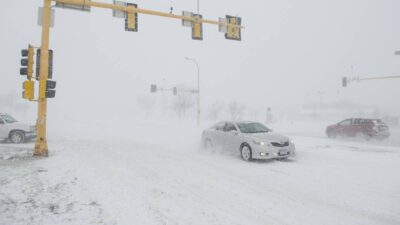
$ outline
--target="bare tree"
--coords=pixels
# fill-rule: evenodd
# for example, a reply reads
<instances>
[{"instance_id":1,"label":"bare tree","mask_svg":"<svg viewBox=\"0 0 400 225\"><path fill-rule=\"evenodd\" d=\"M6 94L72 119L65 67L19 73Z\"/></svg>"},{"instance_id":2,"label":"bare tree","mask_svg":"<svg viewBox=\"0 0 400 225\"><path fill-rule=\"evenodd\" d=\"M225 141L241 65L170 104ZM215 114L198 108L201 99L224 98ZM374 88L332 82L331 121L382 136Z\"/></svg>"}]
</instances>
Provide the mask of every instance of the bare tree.
<instances>
[{"instance_id":1,"label":"bare tree","mask_svg":"<svg viewBox=\"0 0 400 225\"><path fill-rule=\"evenodd\" d=\"M228 112L231 117L232 120L236 120L241 118L242 117L244 112L246 108L245 106L240 104L236 101L232 101L234 102L229 103L228 108Z\"/></svg>"}]
</instances>

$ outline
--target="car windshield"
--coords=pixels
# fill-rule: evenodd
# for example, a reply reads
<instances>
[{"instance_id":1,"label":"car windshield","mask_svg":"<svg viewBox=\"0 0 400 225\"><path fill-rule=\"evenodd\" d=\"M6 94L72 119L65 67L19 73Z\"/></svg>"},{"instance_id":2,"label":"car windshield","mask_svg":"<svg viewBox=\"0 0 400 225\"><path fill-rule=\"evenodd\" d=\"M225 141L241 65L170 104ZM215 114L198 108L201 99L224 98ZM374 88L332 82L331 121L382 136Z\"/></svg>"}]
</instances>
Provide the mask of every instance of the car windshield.
<instances>
[{"instance_id":1,"label":"car windshield","mask_svg":"<svg viewBox=\"0 0 400 225\"><path fill-rule=\"evenodd\" d=\"M262 124L258 123L239 123L237 124L239 128L242 133L263 133L270 132L271 130Z\"/></svg>"},{"instance_id":2,"label":"car windshield","mask_svg":"<svg viewBox=\"0 0 400 225\"><path fill-rule=\"evenodd\" d=\"M9 115L7 114L3 114L5 115L1 115L2 119L6 121L8 123L13 123L18 122L18 121Z\"/></svg>"}]
</instances>

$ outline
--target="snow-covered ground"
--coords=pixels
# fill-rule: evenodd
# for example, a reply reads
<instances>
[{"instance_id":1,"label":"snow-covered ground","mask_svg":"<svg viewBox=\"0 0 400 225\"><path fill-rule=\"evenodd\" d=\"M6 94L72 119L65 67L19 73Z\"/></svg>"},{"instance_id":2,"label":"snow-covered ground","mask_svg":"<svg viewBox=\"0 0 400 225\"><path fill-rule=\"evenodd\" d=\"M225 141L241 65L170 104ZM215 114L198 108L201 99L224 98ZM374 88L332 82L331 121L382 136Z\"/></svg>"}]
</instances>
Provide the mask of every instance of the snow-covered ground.
<instances>
[{"instance_id":1,"label":"snow-covered ground","mask_svg":"<svg viewBox=\"0 0 400 225\"><path fill-rule=\"evenodd\" d=\"M241 160L237 152L199 149L201 129L183 123L153 122L127 122L122 126L76 122L71 122L62 129L54 129L49 134L50 158L31 158L33 143L20 145L0 144L0 225L108 224L128 225L135 224L156 224L208 225L236 224L251 225L262 224L337 225L400 224L400 136L397 130L393 130L394 135L385 142L363 142L355 140L331 140L324 137L322 126L307 127L303 123L300 130L296 124L275 124L275 130L288 135L297 143L297 157L286 161L258 161L249 163Z\"/></svg>"}]
</instances>

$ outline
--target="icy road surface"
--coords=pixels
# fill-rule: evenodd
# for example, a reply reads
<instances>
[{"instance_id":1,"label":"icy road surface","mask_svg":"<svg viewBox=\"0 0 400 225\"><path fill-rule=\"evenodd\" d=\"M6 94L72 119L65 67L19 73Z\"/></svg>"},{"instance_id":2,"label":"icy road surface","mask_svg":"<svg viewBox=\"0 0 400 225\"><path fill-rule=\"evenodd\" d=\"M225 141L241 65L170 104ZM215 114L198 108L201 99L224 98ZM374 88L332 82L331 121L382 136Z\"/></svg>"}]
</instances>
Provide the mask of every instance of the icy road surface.
<instances>
[{"instance_id":1,"label":"icy road surface","mask_svg":"<svg viewBox=\"0 0 400 225\"><path fill-rule=\"evenodd\" d=\"M50 158L39 159L30 157L33 142L22 145L0 144L0 225L108 224L131 225L135 224L227 225L264 225L268 224L281 225L337 225L400 224L400 146L377 142L363 142L348 140L330 140L321 135L291 135L297 146L297 157L287 161L270 161L242 162L237 152L203 150L198 147L200 130L177 127L174 131L163 129L143 131L133 136L127 128L123 135L111 133L94 134L89 137L74 134L49 137ZM87 133L84 127L80 132Z\"/></svg>"}]
</instances>

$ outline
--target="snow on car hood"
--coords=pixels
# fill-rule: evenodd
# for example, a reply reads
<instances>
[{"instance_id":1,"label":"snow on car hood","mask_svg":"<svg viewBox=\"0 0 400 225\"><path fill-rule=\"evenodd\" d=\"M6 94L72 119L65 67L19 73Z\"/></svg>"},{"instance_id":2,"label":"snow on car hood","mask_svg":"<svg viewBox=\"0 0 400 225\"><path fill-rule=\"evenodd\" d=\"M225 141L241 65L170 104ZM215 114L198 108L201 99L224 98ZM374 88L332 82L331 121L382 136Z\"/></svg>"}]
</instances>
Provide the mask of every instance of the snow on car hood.
<instances>
[{"instance_id":1,"label":"snow on car hood","mask_svg":"<svg viewBox=\"0 0 400 225\"><path fill-rule=\"evenodd\" d=\"M274 142L282 142L289 141L291 140L287 137L283 135L273 132L270 132L266 133L254 133L244 134L249 137L258 139L263 140Z\"/></svg>"},{"instance_id":2,"label":"snow on car hood","mask_svg":"<svg viewBox=\"0 0 400 225\"><path fill-rule=\"evenodd\" d=\"M19 122L16 122L8 124L10 128L15 129L17 129L22 130L27 132L32 130L31 128L32 126Z\"/></svg>"}]
</instances>

